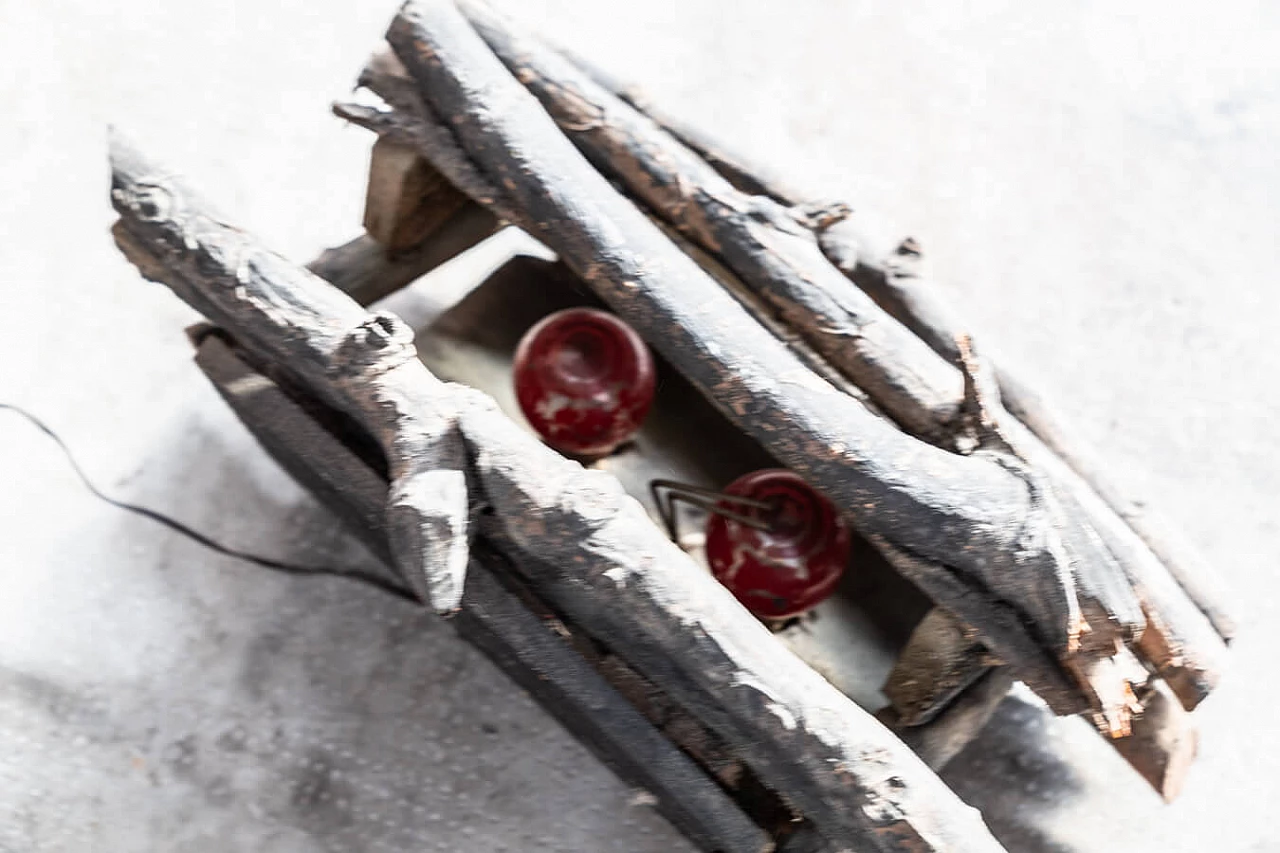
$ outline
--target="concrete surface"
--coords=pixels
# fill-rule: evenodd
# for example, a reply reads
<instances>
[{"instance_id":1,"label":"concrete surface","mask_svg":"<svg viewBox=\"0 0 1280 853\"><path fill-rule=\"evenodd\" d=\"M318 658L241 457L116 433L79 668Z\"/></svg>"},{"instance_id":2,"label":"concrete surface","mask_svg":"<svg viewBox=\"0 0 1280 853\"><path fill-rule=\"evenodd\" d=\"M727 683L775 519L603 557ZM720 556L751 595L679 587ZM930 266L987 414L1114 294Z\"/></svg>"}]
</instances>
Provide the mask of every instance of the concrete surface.
<instances>
[{"instance_id":1,"label":"concrete surface","mask_svg":"<svg viewBox=\"0 0 1280 853\"><path fill-rule=\"evenodd\" d=\"M940 274L1005 356L1027 365L1133 489L1175 520L1242 591L1243 630L1229 679L1202 710L1202 756L1179 803L1165 808L1079 720L1053 720L1016 698L947 776L960 794L981 807L1010 850L1280 851L1275 829L1278 690L1265 678L1280 612L1275 561L1280 462L1272 438L1280 415L1276 228L1280 191L1280 9L1267 3L925 3L513 0L505 4L587 56L647 85L663 106L704 122L754 155L920 239ZM290 580L218 556L90 498L48 440L0 411L0 850L552 850L667 851L688 849L674 832L484 661L433 619L340 580ZM328 117L395 9L389 3L0 0L0 216L0 398L33 408L63 433L97 481L117 495L163 509L237 546L311 564L358 565L370 559L259 451L194 368L181 328L196 317L160 287L143 284L109 243L103 124L114 120L201 185L243 224L300 261L356 233L368 137Z\"/></svg>"}]
</instances>

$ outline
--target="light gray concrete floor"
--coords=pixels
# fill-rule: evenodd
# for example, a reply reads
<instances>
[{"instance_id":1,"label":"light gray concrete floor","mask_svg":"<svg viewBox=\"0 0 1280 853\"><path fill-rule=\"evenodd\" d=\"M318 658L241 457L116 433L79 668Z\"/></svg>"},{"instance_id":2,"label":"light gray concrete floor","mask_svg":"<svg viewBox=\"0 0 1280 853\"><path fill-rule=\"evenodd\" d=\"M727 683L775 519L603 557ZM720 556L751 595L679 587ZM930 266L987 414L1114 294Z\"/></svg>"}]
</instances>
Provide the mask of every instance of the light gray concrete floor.
<instances>
[{"instance_id":1,"label":"light gray concrete floor","mask_svg":"<svg viewBox=\"0 0 1280 853\"><path fill-rule=\"evenodd\" d=\"M1243 630L1228 679L1201 710L1202 754L1179 803L1164 807L1080 720L1055 720L1015 699L947 776L962 796L981 807L1010 850L1280 851L1274 828L1280 736L1271 652L1278 622L1277 532L1280 292L1275 231L1280 205L1280 10L1270 3L937 3L512 0L504 4L590 58L646 85L663 107L701 121L750 154L922 241L938 275L1004 357L1036 376L1125 482L1183 529L1242 593ZM0 851L687 850L679 836L483 659L433 619L340 580L289 580L216 555L90 498L49 441L10 414L0 418ZM182 328L197 318L164 289L143 283L110 244L103 127L116 121L278 249L300 261L357 233L369 137L328 116L394 12L394 3L0 0L0 398L33 408L64 434L95 479L116 495L162 509L243 548L302 562L357 566L371 559L258 449L193 366Z\"/></svg>"}]
</instances>

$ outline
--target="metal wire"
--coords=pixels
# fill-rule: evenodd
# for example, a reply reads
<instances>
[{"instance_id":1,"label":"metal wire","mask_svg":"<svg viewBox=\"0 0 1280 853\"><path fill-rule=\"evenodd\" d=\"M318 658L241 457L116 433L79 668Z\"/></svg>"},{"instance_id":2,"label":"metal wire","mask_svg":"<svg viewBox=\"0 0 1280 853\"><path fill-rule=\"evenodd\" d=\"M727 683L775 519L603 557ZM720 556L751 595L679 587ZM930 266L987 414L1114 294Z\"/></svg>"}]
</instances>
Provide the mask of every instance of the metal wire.
<instances>
[{"instance_id":1,"label":"metal wire","mask_svg":"<svg viewBox=\"0 0 1280 853\"><path fill-rule=\"evenodd\" d=\"M654 479L649 484L650 492L669 536L674 542L679 543L678 518L675 507L675 501L680 500L704 510L724 517L754 529L768 531L772 527L767 520L754 518L723 506L727 503L744 507L767 510L774 506L769 502L732 495L706 488L665 479Z\"/></svg>"},{"instance_id":2,"label":"metal wire","mask_svg":"<svg viewBox=\"0 0 1280 853\"><path fill-rule=\"evenodd\" d=\"M160 524L214 552L285 574L300 576L335 576L362 583L398 598L420 604L420 599L407 588L375 574L358 569L340 569L297 565L249 553L223 544L175 519L153 509L123 501L106 494L91 481L64 440L49 426L33 414L16 405L0 401L0 409L8 410L24 418L52 440L62 451L72 469L85 487L97 498L114 507L143 517Z\"/></svg>"}]
</instances>

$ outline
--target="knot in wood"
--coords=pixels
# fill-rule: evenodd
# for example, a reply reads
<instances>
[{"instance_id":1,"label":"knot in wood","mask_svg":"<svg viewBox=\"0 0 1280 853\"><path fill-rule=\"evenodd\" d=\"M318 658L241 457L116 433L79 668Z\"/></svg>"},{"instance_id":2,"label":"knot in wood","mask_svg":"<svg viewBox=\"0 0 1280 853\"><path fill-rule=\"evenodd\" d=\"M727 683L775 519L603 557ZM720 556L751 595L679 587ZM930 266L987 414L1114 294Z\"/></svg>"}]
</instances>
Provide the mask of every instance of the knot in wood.
<instances>
[{"instance_id":1,"label":"knot in wood","mask_svg":"<svg viewBox=\"0 0 1280 853\"><path fill-rule=\"evenodd\" d=\"M413 331L395 315L387 312L377 312L369 315L349 331L335 349L330 372L348 376L362 374L375 377L416 357L416 350L413 345Z\"/></svg>"},{"instance_id":2,"label":"knot in wood","mask_svg":"<svg viewBox=\"0 0 1280 853\"><path fill-rule=\"evenodd\" d=\"M809 228L816 232L824 231L837 224L849 218L853 212L852 206L842 201L831 201L811 204L800 205L796 209L798 215Z\"/></svg>"},{"instance_id":3,"label":"knot in wood","mask_svg":"<svg viewBox=\"0 0 1280 853\"><path fill-rule=\"evenodd\" d=\"M129 189L117 188L112 193L115 201L124 205L134 212L139 220L146 222L158 222L168 218L173 205L173 195L166 187L153 183L139 182Z\"/></svg>"}]
</instances>

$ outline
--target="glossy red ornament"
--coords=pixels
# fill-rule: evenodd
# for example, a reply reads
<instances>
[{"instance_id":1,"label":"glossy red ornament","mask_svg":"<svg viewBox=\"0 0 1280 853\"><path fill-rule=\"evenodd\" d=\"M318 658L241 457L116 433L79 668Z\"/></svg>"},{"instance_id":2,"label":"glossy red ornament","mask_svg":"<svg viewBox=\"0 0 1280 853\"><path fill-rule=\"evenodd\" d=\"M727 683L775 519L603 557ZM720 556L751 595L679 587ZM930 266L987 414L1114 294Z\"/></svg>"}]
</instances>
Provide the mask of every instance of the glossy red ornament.
<instances>
[{"instance_id":1,"label":"glossy red ornament","mask_svg":"<svg viewBox=\"0 0 1280 853\"><path fill-rule=\"evenodd\" d=\"M595 309L575 308L552 313L533 326L520 341L515 355L514 380L517 399L526 418L547 444L566 454L581 456L604 456L635 434L651 406L655 390L655 370L652 356L643 340L631 327L613 315Z\"/></svg>"},{"instance_id":2,"label":"glossy red ornament","mask_svg":"<svg viewBox=\"0 0 1280 853\"><path fill-rule=\"evenodd\" d=\"M712 572L750 611L763 618L780 619L798 615L819 603L833 591L848 564L851 546L850 533L834 506L791 471L785 469L763 469L738 478L725 489L723 494L768 503L768 509L722 501L718 506L757 522L755 527L713 512L709 517L706 532L706 553Z\"/></svg>"}]
</instances>

